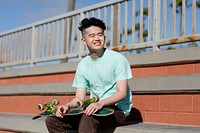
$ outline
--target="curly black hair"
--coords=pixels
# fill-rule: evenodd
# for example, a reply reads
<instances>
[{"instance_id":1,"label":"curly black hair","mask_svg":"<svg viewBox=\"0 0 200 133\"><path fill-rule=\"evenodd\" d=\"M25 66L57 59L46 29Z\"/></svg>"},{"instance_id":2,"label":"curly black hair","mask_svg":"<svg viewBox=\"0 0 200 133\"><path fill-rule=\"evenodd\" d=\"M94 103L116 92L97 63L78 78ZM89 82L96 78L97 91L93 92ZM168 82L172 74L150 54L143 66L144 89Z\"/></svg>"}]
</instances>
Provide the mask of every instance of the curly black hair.
<instances>
[{"instance_id":1,"label":"curly black hair","mask_svg":"<svg viewBox=\"0 0 200 133\"><path fill-rule=\"evenodd\" d=\"M105 23L101 20L94 17L90 17L92 18L84 18L79 24L78 28L82 33L83 31L84 30L89 27L91 26L95 26L99 27L104 31L106 28Z\"/></svg>"}]
</instances>

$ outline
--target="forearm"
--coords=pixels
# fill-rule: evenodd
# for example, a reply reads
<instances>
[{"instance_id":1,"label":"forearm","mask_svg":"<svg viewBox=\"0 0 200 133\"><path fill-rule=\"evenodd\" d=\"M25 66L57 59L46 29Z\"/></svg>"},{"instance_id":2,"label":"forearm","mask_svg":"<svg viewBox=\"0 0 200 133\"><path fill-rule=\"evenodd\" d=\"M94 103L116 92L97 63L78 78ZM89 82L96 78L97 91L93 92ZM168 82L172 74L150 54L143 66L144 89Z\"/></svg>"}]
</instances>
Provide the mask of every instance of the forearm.
<instances>
[{"instance_id":1,"label":"forearm","mask_svg":"<svg viewBox=\"0 0 200 133\"><path fill-rule=\"evenodd\" d=\"M81 100L80 99L75 97L76 98L74 98L69 102L65 104L67 106L71 108L72 107L76 107L77 106L77 102Z\"/></svg>"},{"instance_id":2,"label":"forearm","mask_svg":"<svg viewBox=\"0 0 200 133\"><path fill-rule=\"evenodd\" d=\"M104 106L113 105L125 99L127 94L127 80L121 80L123 81L118 81L116 84L117 88L117 92L113 95L107 98L100 101L99 102Z\"/></svg>"},{"instance_id":3,"label":"forearm","mask_svg":"<svg viewBox=\"0 0 200 133\"><path fill-rule=\"evenodd\" d=\"M83 101L85 99L86 89L83 89L77 88L75 97L69 102L64 105L67 105L69 107L76 107L77 106L77 102L79 101Z\"/></svg>"},{"instance_id":4,"label":"forearm","mask_svg":"<svg viewBox=\"0 0 200 133\"><path fill-rule=\"evenodd\" d=\"M105 99L99 101L99 103L103 104L102 105L102 106L106 106L113 105L125 99L126 97L126 93L122 92L118 92L116 93L112 96Z\"/></svg>"}]
</instances>

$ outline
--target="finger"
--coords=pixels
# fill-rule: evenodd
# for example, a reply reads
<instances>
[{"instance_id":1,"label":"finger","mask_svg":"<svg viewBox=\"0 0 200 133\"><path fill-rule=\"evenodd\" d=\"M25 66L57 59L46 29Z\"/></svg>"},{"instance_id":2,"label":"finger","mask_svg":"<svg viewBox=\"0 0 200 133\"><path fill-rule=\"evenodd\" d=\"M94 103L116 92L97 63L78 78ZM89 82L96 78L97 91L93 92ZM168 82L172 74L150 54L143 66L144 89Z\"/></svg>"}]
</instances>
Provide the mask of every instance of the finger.
<instances>
[{"instance_id":1,"label":"finger","mask_svg":"<svg viewBox=\"0 0 200 133\"><path fill-rule=\"evenodd\" d=\"M57 113L56 111L56 116L62 118L63 118L62 112L62 108L58 108Z\"/></svg>"},{"instance_id":2,"label":"finger","mask_svg":"<svg viewBox=\"0 0 200 133\"><path fill-rule=\"evenodd\" d=\"M60 113L56 113L55 115L60 118L62 118L62 115Z\"/></svg>"},{"instance_id":3,"label":"finger","mask_svg":"<svg viewBox=\"0 0 200 133\"><path fill-rule=\"evenodd\" d=\"M95 113L96 111L96 109L94 108L90 108L86 111L86 115L91 115Z\"/></svg>"},{"instance_id":4,"label":"finger","mask_svg":"<svg viewBox=\"0 0 200 133\"><path fill-rule=\"evenodd\" d=\"M62 118L63 118L63 117L62 113L58 113L57 116L57 117Z\"/></svg>"},{"instance_id":5,"label":"finger","mask_svg":"<svg viewBox=\"0 0 200 133\"><path fill-rule=\"evenodd\" d=\"M68 106L64 106L63 114L64 113L66 113L69 109L69 107Z\"/></svg>"}]
</instances>

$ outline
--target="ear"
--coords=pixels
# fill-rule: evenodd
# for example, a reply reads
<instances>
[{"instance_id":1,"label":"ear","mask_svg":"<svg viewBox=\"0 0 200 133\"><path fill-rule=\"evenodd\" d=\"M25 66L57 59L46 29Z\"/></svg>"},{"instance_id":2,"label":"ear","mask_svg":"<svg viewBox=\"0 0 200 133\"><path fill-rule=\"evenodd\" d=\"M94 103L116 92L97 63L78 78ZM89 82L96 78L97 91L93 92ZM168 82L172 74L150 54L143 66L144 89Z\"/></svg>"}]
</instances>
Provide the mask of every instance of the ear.
<instances>
[{"instance_id":1,"label":"ear","mask_svg":"<svg viewBox=\"0 0 200 133\"><path fill-rule=\"evenodd\" d=\"M84 37L81 39L83 45L87 46L86 45L86 41Z\"/></svg>"}]
</instances>

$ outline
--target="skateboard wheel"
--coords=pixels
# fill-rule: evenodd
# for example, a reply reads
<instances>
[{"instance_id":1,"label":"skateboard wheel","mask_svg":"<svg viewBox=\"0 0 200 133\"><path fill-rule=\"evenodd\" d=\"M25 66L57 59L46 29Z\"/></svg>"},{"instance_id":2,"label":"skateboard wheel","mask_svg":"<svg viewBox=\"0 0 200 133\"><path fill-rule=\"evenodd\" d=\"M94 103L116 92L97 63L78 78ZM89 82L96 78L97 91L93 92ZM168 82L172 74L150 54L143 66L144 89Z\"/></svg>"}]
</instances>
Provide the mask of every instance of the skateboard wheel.
<instances>
[{"instance_id":1,"label":"skateboard wheel","mask_svg":"<svg viewBox=\"0 0 200 133\"><path fill-rule=\"evenodd\" d=\"M42 104L38 104L38 109L40 110L44 110L44 106Z\"/></svg>"},{"instance_id":2,"label":"skateboard wheel","mask_svg":"<svg viewBox=\"0 0 200 133\"><path fill-rule=\"evenodd\" d=\"M53 101L54 105L58 105L59 104L59 100L57 99L53 99Z\"/></svg>"},{"instance_id":3,"label":"skateboard wheel","mask_svg":"<svg viewBox=\"0 0 200 133\"><path fill-rule=\"evenodd\" d=\"M99 100L99 97L96 95L95 97L94 95L95 101L96 102L100 101Z\"/></svg>"},{"instance_id":4,"label":"skateboard wheel","mask_svg":"<svg viewBox=\"0 0 200 133\"><path fill-rule=\"evenodd\" d=\"M83 106L83 102L82 101L78 101L77 103L77 107L82 107Z\"/></svg>"}]
</instances>

